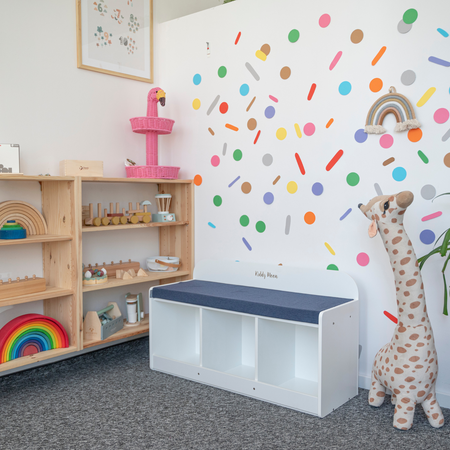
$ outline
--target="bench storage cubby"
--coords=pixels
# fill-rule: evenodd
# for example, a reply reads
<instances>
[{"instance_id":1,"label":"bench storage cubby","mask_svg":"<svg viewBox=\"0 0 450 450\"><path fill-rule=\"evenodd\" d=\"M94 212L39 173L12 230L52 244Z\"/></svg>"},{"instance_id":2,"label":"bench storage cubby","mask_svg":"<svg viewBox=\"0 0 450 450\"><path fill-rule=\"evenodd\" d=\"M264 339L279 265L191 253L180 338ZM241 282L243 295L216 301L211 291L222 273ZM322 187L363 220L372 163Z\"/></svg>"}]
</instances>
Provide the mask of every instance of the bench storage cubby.
<instances>
[{"instance_id":1,"label":"bench storage cubby","mask_svg":"<svg viewBox=\"0 0 450 450\"><path fill-rule=\"evenodd\" d=\"M322 417L358 394L358 357L359 319L358 292L355 282L346 274L338 271L316 270L251 263L219 261L200 261L194 271L194 280L150 288L150 368Z\"/></svg>"}]
</instances>

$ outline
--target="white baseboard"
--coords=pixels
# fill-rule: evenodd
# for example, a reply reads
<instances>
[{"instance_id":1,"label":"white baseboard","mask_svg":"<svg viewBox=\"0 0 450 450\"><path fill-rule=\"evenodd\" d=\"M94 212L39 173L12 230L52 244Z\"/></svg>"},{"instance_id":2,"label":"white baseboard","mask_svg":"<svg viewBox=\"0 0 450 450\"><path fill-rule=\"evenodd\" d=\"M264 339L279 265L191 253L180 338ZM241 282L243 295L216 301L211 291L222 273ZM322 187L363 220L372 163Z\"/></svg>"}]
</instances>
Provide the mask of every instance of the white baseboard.
<instances>
[{"instance_id":1,"label":"white baseboard","mask_svg":"<svg viewBox=\"0 0 450 450\"><path fill-rule=\"evenodd\" d=\"M450 408L450 394L437 391L436 393L437 399L439 403L440 406L446 408ZM366 389L369 390L371 385L371 378L366 376L361 376L361 374L358 378L358 383L360 388Z\"/></svg>"}]
</instances>

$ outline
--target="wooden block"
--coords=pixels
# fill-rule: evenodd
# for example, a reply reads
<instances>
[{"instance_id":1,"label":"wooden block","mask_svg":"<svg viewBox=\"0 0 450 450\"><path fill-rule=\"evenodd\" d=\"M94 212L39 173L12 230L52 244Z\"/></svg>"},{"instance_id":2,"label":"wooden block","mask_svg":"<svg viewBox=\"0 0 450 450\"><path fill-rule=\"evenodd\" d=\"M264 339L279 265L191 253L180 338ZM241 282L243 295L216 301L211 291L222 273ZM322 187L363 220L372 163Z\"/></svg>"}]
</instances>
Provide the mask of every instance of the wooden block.
<instances>
[{"instance_id":1,"label":"wooden block","mask_svg":"<svg viewBox=\"0 0 450 450\"><path fill-rule=\"evenodd\" d=\"M137 273L137 277L147 277L149 276L141 267Z\"/></svg>"},{"instance_id":2,"label":"wooden block","mask_svg":"<svg viewBox=\"0 0 450 450\"><path fill-rule=\"evenodd\" d=\"M130 280L134 278L127 272L125 272L123 276L123 280Z\"/></svg>"},{"instance_id":3,"label":"wooden block","mask_svg":"<svg viewBox=\"0 0 450 450\"><path fill-rule=\"evenodd\" d=\"M0 284L0 299L2 299L30 294L38 292L42 292L46 290L45 278L38 278L34 276L33 278L12 281L10 282L4 282Z\"/></svg>"},{"instance_id":4,"label":"wooden block","mask_svg":"<svg viewBox=\"0 0 450 450\"><path fill-rule=\"evenodd\" d=\"M135 270L133 269L129 269L127 272L133 277L136 277L137 276Z\"/></svg>"},{"instance_id":5,"label":"wooden block","mask_svg":"<svg viewBox=\"0 0 450 450\"><path fill-rule=\"evenodd\" d=\"M116 270L116 278L118 279L122 279L124 275L124 270Z\"/></svg>"},{"instance_id":6,"label":"wooden block","mask_svg":"<svg viewBox=\"0 0 450 450\"><path fill-rule=\"evenodd\" d=\"M70 176L93 177L103 177L103 161L77 160L64 160L60 162L60 176Z\"/></svg>"}]
</instances>

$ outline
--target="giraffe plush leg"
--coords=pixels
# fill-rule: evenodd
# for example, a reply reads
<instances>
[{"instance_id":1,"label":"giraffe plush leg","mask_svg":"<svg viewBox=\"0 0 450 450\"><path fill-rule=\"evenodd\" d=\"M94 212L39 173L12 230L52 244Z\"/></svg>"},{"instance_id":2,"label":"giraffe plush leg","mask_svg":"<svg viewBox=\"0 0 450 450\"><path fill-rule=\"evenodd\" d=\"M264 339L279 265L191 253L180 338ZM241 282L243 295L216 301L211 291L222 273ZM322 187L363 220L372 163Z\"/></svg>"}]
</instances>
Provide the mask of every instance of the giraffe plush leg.
<instances>
[{"instance_id":1,"label":"giraffe plush leg","mask_svg":"<svg viewBox=\"0 0 450 450\"><path fill-rule=\"evenodd\" d=\"M444 417L438 402L437 401L435 393L435 387L434 385L426 399L422 402L422 406L426 415L431 426L435 428L441 428L444 424Z\"/></svg>"},{"instance_id":2,"label":"giraffe plush leg","mask_svg":"<svg viewBox=\"0 0 450 450\"><path fill-rule=\"evenodd\" d=\"M394 414L393 426L400 430L408 430L412 427L414 416L416 402L405 395L399 394L396 398L396 406Z\"/></svg>"},{"instance_id":3,"label":"giraffe plush leg","mask_svg":"<svg viewBox=\"0 0 450 450\"><path fill-rule=\"evenodd\" d=\"M378 407L383 404L385 395L386 388L376 379L374 371L372 371L371 382L371 388L369 392L369 403L371 406Z\"/></svg>"}]
</instances>

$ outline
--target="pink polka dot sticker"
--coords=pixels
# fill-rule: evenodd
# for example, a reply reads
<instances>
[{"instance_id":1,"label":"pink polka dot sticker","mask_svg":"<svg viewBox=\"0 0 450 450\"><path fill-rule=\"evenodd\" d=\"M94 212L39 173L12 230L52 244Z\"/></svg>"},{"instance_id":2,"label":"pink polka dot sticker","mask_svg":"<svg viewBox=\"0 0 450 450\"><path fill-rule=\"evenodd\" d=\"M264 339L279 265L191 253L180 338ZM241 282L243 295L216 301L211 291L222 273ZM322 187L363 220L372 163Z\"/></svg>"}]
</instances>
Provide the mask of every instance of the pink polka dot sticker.
<instances>
[{"instance_id":1,"label":"pink polka dot sticker","mask_svg":"<svg viewBox=\"0 0 450 450\"><path fill-rule=\"evenodd\" d=\"M358 254L356 259L358 264L363 267L368 265L370 260L369 256L366 253L362 252Z\"/></svg>"},{"instance_id":2,"label":"pink polka dot sticker","mask_svg":"<svg viewBox=\"0 0 450 450\"><path fill-rule=\"evenodd\" d=\"M392 136L388 134L385 134L380 137L380 143L381 147L386 149L391 147L392 146L394 141Z\"/></svg>"},{"instance_id":3,"label":"pink polka dot sticker","mask_svg":"<svg viewBox=\"0 0 450 450\"><path fill-rule=\"evenodd\" d=\"M311 136L314 134L315 130L315 125L312 123L306 123L304 127L304 134L307 136Z\"/></svg>"},{"instance_id":4,"label":"pink polka dot sticker","mask_svg":"<svg viewBox=\"0 0 450 450\"><path fill-rule=\"evenodd\" d=\"M450 115L448 110L444 108L439 108L434 114L434 119L436 123L441 124L445 123L449 118Z\"/></svg>"},{"instance_id":5,"label":"pink polka dot sticker","mask_svg":"<svg viewBox=\"0 0 450 450\"><path fill-rule=\"evenodd\" d=\"M319 19L319 23L320 27L325 28L330 24L331 20L331 19L330 15L326 14L323 14Z\"/></svg>"},{"instance_id":6,"label":"pink polka dot sticker","mask_svg":"<svg viewBox=\"0 0 450 450\"><path fill-rule=\"evenodd\" d=\"M220 164L220 160L219 156L215 155L211 158L211 162L212 166L216 167Z\"/></svg>"}]
</instances>

